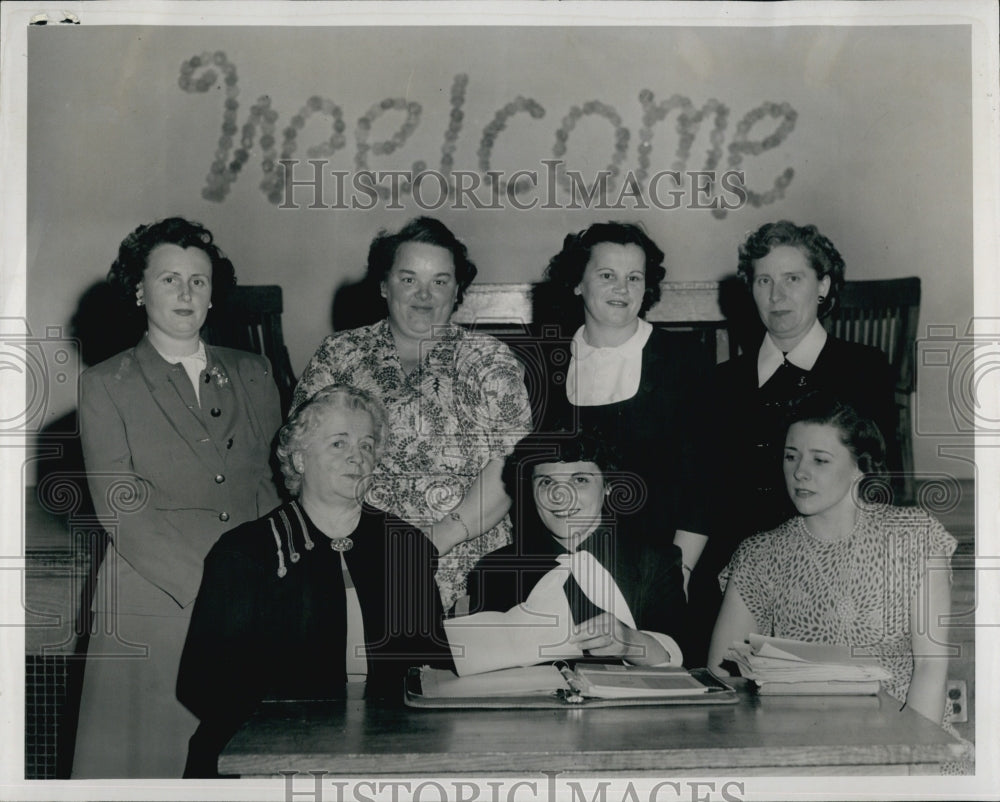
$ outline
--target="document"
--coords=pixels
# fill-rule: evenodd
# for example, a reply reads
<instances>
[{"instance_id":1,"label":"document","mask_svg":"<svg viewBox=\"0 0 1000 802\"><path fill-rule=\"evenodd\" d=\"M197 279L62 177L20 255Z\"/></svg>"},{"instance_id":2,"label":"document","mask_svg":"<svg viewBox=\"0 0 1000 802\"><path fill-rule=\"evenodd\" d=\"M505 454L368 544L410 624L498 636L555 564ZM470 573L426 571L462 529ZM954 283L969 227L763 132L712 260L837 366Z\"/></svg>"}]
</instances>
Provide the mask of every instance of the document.
<instances>
[{"instance_id":1,"label":"document","mask_svg":"<svg viewBox=\"0 0 1000 802\"><path fill-rule=\"evenodd\" d=\"M787 694L873 694L878 692L880 681L890 679L890 674L873 656L856 654L847 646L805 642L764 636L754 633L749 636L747 642L734 642L727 654L727 658L735 662L743 676L755 682L762 693Z\"/></svg>"}]
</instances>

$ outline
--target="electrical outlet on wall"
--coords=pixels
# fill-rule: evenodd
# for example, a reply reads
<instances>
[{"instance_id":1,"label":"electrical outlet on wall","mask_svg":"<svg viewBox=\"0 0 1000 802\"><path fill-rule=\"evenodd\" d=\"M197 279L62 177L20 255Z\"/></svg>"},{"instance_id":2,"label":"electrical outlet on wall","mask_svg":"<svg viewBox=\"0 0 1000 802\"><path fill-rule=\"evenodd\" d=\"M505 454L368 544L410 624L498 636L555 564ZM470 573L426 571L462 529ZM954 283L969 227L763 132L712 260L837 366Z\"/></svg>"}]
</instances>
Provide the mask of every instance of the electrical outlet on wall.
<instances>
[{"instance_id":1,"label":"electrical outlet on wall","mask_svg":"<svg viewBox=\"0 0 1000 802\"><path fill-rule=\"evenodd\" d=\"M968 702L966 681L962 680L948 680L946 688L946 697L952 716L951 721L957 723L968 722Z\"/></svg>"}]
</instances>

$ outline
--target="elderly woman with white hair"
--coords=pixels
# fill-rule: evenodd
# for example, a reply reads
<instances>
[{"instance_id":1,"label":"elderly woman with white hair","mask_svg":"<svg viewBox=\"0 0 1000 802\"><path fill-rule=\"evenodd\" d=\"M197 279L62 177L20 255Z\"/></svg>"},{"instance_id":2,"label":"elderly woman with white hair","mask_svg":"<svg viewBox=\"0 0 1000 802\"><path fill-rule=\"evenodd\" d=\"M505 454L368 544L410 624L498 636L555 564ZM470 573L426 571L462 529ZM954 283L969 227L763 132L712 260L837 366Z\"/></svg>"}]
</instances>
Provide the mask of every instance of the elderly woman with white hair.
<instances>
[{"instance_id":1,"label":"elderly woman with white hair","mask_svg":"<svg viewBox=\"0 0 1000 802\"><path fill-rule=\"evenodd\" d=\"M434 578L437 550L419 529L362 502L387 429L386 414L381 404L367 392L343 385L330 385L297 409L279 433L277 452L292 501L223 535L209 553L181 662L177 695L202 722L190 742L185 777L216 777L216 758L229 739L263 699L313 699L343 696L345 682L367 678L367 695L401 694L403 675L410 664L452 665L441 624L443 613Z\"/></svg>"}]
</instances>

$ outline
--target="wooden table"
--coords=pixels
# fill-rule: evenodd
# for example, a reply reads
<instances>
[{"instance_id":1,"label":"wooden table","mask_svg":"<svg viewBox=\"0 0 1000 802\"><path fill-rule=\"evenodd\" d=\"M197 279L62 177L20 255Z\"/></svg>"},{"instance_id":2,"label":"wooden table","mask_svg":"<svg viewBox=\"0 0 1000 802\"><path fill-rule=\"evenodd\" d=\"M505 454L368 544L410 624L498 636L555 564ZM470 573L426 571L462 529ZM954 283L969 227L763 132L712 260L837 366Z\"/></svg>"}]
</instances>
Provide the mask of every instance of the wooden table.
<instances>
[{"instance_id":1,"label":"wooden table","mask_svg":"<svg viewBox=\"0 0 1000 802\"><path fill-rule=\"evenodd\" d=\"M447 776L459 774L502 777L554 770L574 776L792 775L809 774L934 774L942 762L956 758L962 746L942 729L888 697L758 697L737 684L741 696L737 705L533 710L432 710L365 702L354 693L342 702L268 703L238 732L219 759L220 773L272 777L283 771L325 771L334 776Z\"/></svg>"}]
</instances>

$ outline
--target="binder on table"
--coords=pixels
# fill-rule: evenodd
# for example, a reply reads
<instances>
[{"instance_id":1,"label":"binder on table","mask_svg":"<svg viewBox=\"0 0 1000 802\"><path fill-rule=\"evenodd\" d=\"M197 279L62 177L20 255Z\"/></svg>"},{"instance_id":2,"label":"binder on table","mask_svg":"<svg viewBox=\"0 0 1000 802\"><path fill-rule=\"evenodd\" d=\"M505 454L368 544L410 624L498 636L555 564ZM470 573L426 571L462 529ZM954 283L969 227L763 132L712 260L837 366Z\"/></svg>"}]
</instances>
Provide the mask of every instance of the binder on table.
<instances>
[{"instance_id":1,"label":"binder on table","mask_svg":"<svg viewBox=\"0 0 1000 802\"><path fill-rule=\"evenodd\" d=\"M654 705L732 704L738 700L735 690L717 678L707 669L666 668L578 662L574 665L560 663L511 668L460 677L451 671L424 667L411 667L406 678L405 703L410 706L432 708L525 708L604 707Z\"/></svg>"}]
</instances>

